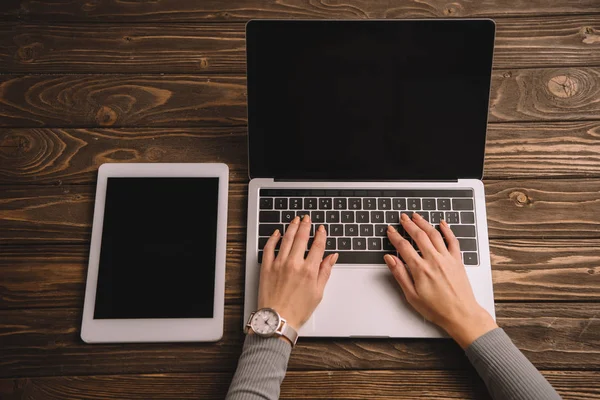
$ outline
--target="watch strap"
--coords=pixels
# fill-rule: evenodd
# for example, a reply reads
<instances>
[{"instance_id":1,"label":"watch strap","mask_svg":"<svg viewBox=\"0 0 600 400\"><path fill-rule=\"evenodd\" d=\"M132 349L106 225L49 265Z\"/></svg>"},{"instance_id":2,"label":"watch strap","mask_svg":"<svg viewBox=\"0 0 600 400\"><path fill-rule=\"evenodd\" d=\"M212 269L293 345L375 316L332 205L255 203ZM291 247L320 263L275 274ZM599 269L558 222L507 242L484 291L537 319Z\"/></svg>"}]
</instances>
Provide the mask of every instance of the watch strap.
<instances>
[{"instance_id":1,"label":"watch strap","mask_svg":"<svg viewBox=\"0 0 600 400\"><path fill-rule=\"evenodd\" d=\"M296 330L289 325L283 318L279 328L278 331L281 335L285 337L286 337L291 343L294 348L298 338L298 334Z\"/></svg>"}]
</instances>

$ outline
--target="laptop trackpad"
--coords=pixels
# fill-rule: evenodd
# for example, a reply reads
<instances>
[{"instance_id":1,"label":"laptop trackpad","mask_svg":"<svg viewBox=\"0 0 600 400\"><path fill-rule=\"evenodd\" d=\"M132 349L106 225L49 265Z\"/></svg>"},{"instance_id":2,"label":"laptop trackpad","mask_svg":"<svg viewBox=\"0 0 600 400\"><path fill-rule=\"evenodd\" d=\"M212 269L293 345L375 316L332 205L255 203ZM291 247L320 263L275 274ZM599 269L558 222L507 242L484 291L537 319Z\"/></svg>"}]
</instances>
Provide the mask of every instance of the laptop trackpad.
<instances>
[{"instance_id":1,"label":"laptop trackpad","mask_svg":"<svg viewBox=\"0 0 600 400\"><path fill-rule=\"evenodd\" d=\"M432 324L424 320L406 301L401 289L387 267L354 267L338 266L333 269L330 279L326 287L323 299L313 316L301 331L301 335L312 336L355 336L378 337L440 337L444 334Z\"/></svg>"}]
</instances>

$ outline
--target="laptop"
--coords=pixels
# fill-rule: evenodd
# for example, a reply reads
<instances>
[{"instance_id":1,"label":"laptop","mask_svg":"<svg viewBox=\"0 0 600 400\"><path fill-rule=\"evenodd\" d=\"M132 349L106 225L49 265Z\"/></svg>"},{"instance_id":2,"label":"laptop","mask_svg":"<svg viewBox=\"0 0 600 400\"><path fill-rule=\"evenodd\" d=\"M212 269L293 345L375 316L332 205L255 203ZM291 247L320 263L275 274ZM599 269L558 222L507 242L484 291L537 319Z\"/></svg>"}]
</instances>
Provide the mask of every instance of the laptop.
<instances>
[{"instance_id":1,"label":"laptop","mask_svg":"<svg viewBox=\"0 0 600 400\"><path fill-rule=\"evenodd\" d=\"M246 25L247 55L249 186L244 322L256 308L262 249L275 228L283 231L296 215L310 214L315 228L324 223L328 235L326 255L337 251L340 256L327 285L322 302L299 332L300 336L341 337L444 337L444 332L420 316L406 301L382 258L387 253L396 254L385 235L389 223L399 228L400 214L417 212L436 226L443 217L459 239L465 267L478 302L494 317L494 306L484 192L482 181L495 29L493 20L429 20L252 20Z\"/></svg>"}]
</instances>

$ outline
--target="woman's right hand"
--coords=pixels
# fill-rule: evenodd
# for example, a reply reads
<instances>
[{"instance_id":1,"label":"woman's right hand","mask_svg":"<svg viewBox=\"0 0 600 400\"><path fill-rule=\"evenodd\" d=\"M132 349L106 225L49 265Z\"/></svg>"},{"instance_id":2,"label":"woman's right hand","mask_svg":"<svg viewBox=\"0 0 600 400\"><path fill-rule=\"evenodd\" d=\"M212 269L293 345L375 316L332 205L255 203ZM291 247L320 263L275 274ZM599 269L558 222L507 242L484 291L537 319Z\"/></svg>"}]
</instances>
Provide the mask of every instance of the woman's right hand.
<instances>
[{"instance_id":1,"label":"woman's right hand","mask_svg":"<svg viewBox=\"0 0 600 400\"><path fill-rule=\"evenodd\" d=\"M384 259L390 270L400 285L408 302L427 319L443 328L464 350L480 336L498 327L489 313L478 304L474 295L462 260L458 241L445 221L441 221L440 228L447 242L447 247L441 234L417 213L413 213L413 221L404 212L401 217L402 226L418 245L422 255L416 252L411 243L402 237L391 225L388 229L388 238L406 263L406 266L398 257L386 255Z\"/></svg>"}]
</instances>

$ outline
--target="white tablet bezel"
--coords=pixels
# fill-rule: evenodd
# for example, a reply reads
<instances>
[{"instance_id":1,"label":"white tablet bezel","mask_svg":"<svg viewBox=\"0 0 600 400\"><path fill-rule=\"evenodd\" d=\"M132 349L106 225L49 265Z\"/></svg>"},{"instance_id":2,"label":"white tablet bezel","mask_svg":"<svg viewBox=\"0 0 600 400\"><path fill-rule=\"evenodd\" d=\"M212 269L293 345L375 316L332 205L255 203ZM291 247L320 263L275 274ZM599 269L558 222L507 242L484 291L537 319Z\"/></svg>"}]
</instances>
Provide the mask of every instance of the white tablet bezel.
<instances>
[{"instance_id":1,"label":"white tablet bezel","mask_svg":"<svg viewBox=\"0 0 600 400\"><path fill-rule=\"evenodd\" d=\"M173 342L196 341L219 341L223 336L224 316L225 265L226 253L228 186L229 170L227 164L215 163L165 163L143 164L136 163L122 164L113 163L100 165L98 176L85 296L81 332L81 339L86 343L135 342ZM98 273L107 183L108 177L219 177L218 194L218 204L214 303L213 318L149 319L93 319L94 314Z\"/></svg>"}]
</instances>

